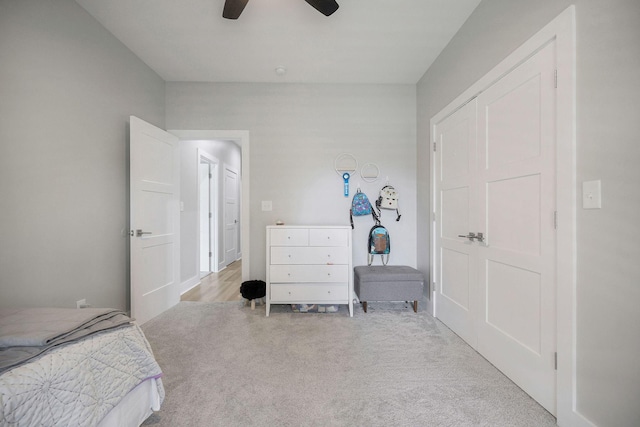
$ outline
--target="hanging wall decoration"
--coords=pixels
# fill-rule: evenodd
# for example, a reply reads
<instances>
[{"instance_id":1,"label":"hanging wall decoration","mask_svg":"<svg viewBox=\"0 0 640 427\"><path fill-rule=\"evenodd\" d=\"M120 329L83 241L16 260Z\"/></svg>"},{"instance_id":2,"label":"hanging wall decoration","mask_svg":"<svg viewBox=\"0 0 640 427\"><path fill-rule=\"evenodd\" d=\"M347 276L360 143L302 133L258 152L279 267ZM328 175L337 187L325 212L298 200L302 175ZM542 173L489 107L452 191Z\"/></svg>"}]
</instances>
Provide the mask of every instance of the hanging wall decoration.
<instances>
[{"instance_id":1,"label":"hanging wall decoration","mask_svg":"<svg viewBox=\"0 0 640 427\"><path fill-rule=\"evenodd\" d=\"M352 155L348 153L342 153L336 157L334 163L334 167L337 173L342 177L343 183L343 191L344 197L349 197L349 181L357 169L358 165L356 158Z\"/></svg>"},{"instance_id":2,"label":"hanging wall decoration","mask_svg":"<svg viewBox=\"0 0 640 427\"><path fill-rule=\"evenodd\" d=\"M368 163L363 165L360 171L361 178L366 182L374 182L378 180L379 174L379 169L376 163Z\"/></svg>"}]
</instances>

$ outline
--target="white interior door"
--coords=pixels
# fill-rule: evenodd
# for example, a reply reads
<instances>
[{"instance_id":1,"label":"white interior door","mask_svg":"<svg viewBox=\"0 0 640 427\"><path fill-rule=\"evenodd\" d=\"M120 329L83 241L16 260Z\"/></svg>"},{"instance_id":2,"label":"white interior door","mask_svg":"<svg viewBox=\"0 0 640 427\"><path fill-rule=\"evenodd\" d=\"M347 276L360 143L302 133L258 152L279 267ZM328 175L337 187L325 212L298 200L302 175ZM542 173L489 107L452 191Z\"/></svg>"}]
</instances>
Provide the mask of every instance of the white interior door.
<instances>
[{"instance_id":1,"label":"white interior door","mask_svg":"<svg viewBox=\"0 0 640 427\"><path fill-rule=\"evenodd\" d=\"M224 202L225 234L225 265L228 265L237 259L238 232L239 228L238 221L238 172L225 166L224 191Z\"/></svg>"},{"instance_id":2,"label":"white interior door","mask_svg":"<svg viewBox=\"0 0 640 427\"><path fill-rule=\"evenodd\" d=\"M435 131L437 148L435 154L437 176L435 177L436 195L436 211L438 220L436 234L436 266L438 286L436 292L436 316L474 348L477 344L477 333L476 328L478 312L477 281L477 255L478 247L469 239L459 237L477 231L476 180L476 100L470 102L436 125Z\"/></svg>"},{"instance_id":3,"label":"white interior door","mask_svg":"<svg viewBox=\"0 0 640 427\"><path fill-rule=\"evenodd\" d=\"M480 94L473 100L434 126L438 145L435 158L437 231L435 252L437 273L436 316L549 411L556 414L556 374L555 370L556 334L556 239L554 222L556 197L555 132L556 99L554 81L556 44L552 42ZM482 234L482 238L465 238L469 233Z\"/></svg>"},{"instance_id":4,"label":"white interior door","mask_svg":"<svg viewBox=\"0 0 640 427\"><path fill-rule=\"evenodd\" d=\"M140 324L144 323L179 302L179 208L178 195L179 163L178 138L158 128L135 117L130 116L130 171L131 291L131 314Z\"/></svg>"},{"instance_id":5,"label":"white interior door","mask_svg":"<svg viewBox=\"0 0 640 427\"><path fill-rule=\"evenodd\" d=\"M556 336L556 234L554 225L556 193L556 164L555 119L556 109L554 77L555 65L555 43L551 43L509 74L478 96L478 191L480 232L484 232L485 240L479 248L479 290L483 315L478 326L478 351L552 413L556 414L556 375L555 368Z\"/></svg>"},{"instance_id":6,"label":"white interior door","mask_svg":"<svg viewBox=\"0 0 640 427\"><path fill-rule=\"evenodd\" d=\"M210 164L201 160L199 163L199 207L200 229L200 274L203 275L210 272L214 269L211 262L212 258L211 222L212 212L210 198L211 188L211 177Z\"/></svg>"}]
</instances>

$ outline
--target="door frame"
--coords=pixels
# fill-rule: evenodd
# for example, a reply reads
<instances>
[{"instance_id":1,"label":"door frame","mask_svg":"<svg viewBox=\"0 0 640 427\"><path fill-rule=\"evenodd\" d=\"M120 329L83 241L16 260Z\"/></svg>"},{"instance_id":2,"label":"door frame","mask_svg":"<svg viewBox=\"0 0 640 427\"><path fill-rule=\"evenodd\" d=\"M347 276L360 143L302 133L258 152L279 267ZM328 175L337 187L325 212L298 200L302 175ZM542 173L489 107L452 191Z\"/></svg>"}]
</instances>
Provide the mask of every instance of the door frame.
<instances>
[{"instance_id":1,"label":"door frame","mask_svg":"<svg viewBox=\"0 0 640 427\"><path fill-rule=\"evenodd\" d=\"M576 63L575 6L572 5L564 11L450 103L430 120L430 144L436 144L436 125L525 61L551 41L556 41L557 88L556 135L556 185L557 231L556 253L557 305L557 420L559 425L589 426L590 422L577 411L576 402L576 217L576 82L575 74ZM432 215L431 233L434 237L438 220L435 210L436 157L432 147L429 151L431 171L430 204ZM435 260L435 239L432 238L430 283L434 284L437 276ZM436 293L432 286L429 312L437 315Z\"/></svg>"},{"instance_id":2,"label":"door frame","mask_svg":"<svg viewBox=\"0 0 640 427\"><path fill-rule=\"evenodd\" d=\"M181 140L219 140L229 141L237 144L241 149L241 170L239 175L241 181L240 212L241 224L240 231L241 237L240 242L242 250L242 281L249 280L250 274L250 213L249 209L250 203L250 133L246 130L197 130L171 129L167 131L176 136Z\"/></svg>"},{"instance_id":3,"label":"door frame","mask_svg":"<svg viewBox=\"0 0 640 427\"><path fill-rule=\"evenodd\" d=\"M210 171L210 175L214 176L210 178L209 201L209 207L212 217L209 221L210 225L209 235L210 243L209 271L214 272L219 272L218 253L218 245L216 244L211 247L211 240L217 241L219 236L219 215L218 208L219 204L218 200L219 192L219 168L220 164L219 160L202 149L197 148L197 163L199 168L200 164L205 163L209 165ZM201 243L202 231L199 226L198 235L198 254L201 250ZM200 196L201 192L200 179L197 179L197 194ZM198 196L198 212L201 212L200 198ZM211 167L215 168L215 174L211 174ZM202 266L199 262L200 266L200 272L202 272Z\"/></svg>"}]
</instances>

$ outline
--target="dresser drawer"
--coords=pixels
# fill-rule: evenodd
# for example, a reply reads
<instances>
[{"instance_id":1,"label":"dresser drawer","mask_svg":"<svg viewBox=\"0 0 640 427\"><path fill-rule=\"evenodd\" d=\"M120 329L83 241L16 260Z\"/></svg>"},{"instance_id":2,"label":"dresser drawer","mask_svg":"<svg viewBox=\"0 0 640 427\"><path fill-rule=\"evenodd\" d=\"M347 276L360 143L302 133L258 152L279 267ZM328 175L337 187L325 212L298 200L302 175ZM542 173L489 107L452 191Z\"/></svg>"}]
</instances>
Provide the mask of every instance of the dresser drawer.
<instances>
[{"instance_id":1,"label":"dresser drawer","mask_svg":"<svg viewBox=\"0 0 640 427\"><path fill-rule=\"evenodd\" d=\"M348 264L349 258L348 247L293 247L279 246L277 247L271 247L270 252L271 257L270 260L271 264L318 264L322 265L333 264Z\"/></svg>"},{"instance_id":2,"label":"dresser drawer","mask_svg":"<svg viewBox=\"0 0 640 427\"><path fill-rule=\"evenodd\" d=\"M271 292L270 299L275 302L291 302L302 303L306 302L319 303L338 301L345 303L348 298L348 288L347 284L339 285L297 284L272 284L270 288Z\"/></svg>"},{"instance_id":3,"label":"dresser drawer","mask_svg":"<svg viewBox=\"0 0 640 427\"><path fill-rule=\"evenodd\" d=\"M349 276L349 269L348 265L270 265L270 277L269 281L272 283L277 282L287 283L306 282L331 283L342 282L348 282Z\"/></svg>"},{"instance_id":4,"label":"dresser drawer","mask_svg":"<svg viewBox=\"0 0 640 427\"><path fill-rule=\"evenodd\" d=\"M348 237L347 233L351 231L347 229L337 229L311 228L309 231L309 242L310 246L348 246Z\"/></svg>"},{"instance_id":5,"label":"dresser drawer","mask_svg":"<svg viewBox=\"0 0 640 427\"><path fill-rule=\"evenodd\" d=\"M309 229L280 228L270 230L270 244L273 246L309 246Z\"/></svg>"}]
</instances>

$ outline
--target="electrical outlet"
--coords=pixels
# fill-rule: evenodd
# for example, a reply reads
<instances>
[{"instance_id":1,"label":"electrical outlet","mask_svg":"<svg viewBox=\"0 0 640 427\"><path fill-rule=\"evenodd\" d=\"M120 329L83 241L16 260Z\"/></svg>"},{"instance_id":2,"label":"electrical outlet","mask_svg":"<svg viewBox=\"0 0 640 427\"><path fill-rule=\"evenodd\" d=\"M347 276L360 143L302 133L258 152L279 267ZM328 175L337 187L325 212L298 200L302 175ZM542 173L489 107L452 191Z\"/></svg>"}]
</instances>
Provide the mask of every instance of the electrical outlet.
<instances>
[{"instance_id":1,"label":"electrical outlet","mask_svg":"<svg viewBox=\"0 0 640 427\"><path fill-rule=\"evenodd\" d=\"M77 301L76 300L76 305L78 309L82 308L87 306L86 299L82 299Z\"/></svg>"}]
</instances>

